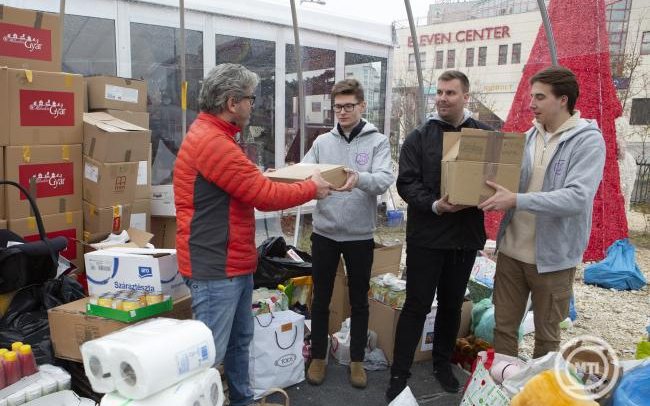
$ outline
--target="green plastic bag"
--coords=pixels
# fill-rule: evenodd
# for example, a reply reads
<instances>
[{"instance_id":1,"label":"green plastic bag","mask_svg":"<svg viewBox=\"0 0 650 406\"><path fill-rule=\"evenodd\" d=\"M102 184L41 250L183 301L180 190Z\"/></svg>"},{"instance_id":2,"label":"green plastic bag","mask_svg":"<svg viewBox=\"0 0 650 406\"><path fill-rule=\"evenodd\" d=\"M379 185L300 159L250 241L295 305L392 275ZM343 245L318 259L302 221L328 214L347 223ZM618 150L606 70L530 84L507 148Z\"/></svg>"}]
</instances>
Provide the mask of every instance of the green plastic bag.
<instances>
[{"instance_id":1,"label":"green plastic bag","mask_svg":"<svg viewBox=\"0 0 650 406\"><path fill-rule=\"evenodd\" d=\"M650 357L650 342L646 340L641 340L637 345L636 354L635 358L638 360L643 359Z\"/></svg>"}]
</instances>

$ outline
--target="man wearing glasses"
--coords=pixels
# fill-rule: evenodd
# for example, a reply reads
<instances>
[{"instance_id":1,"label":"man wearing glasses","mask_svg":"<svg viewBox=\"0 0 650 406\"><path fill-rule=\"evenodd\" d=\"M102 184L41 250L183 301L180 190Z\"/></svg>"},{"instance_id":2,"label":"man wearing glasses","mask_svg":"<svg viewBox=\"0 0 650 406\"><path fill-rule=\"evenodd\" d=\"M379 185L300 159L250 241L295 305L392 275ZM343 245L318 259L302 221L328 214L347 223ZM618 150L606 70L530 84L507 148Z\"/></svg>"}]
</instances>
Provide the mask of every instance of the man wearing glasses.
<instances>
[{"instance_id":1,"label":"man wearing glasses","mask_svg":"<svg viewBox=\"0 0 650 406\"><path fill-rule=\"evenodd\" d=\"M375 222L378 196L384 193L395 179L393 172L388 138L379 132L375 126L361 118L366 108L363 88L357 80L347 79L334 84L331 95L338 124L329 132L318 136L302 162L343 165L348 175L346 184L333 192L328 198L318 201L313 217L312 254L314 293L312 307L312 361L307 374L308 383L318 385L325 381L329 307L340 256L343 255L347 270L351 311L350 382L355 387L364 388L368 382L363 366L367 339L369 279L373 260Z\"/></svg>"},{"instance_id":2,"label":"man wearing glasses","mask_svg":"<svg viewBox=\"0 0 650 406\"><path fill-rule=\"evenodd\" d=\"M215 366L223 362L229 387L230 406L243 406L252 404L253 394L249 382L249 347L254 331L251 309L254 271L257 265L254 207L264 211L280 210L303 204L315 198L320 200L330 194L331 185L316 171L310 180L292 184L275 183L266 178L244 154L234 138L249 121L255 97L253 93L258 83L257 75L238 64L222 64L215 67L205 79L199 97L200 113L190 128L182 144L175 164L173 180L177 218L176 244L179 270L191 291L193 316L207 325L212 331L216 349Z\"/></svg>"}]
</instances>

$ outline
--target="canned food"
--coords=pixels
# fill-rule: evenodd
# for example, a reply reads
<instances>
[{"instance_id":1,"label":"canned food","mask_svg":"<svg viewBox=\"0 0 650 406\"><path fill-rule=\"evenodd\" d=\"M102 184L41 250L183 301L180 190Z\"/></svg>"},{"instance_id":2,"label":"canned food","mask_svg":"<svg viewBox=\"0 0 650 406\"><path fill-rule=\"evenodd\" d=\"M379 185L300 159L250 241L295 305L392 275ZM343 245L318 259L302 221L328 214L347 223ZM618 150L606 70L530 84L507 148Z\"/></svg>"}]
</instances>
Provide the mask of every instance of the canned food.
<instances>
[{"instance_id":1,"label":"canned food","mask_svg":"<svg viewBox=\"0 0 650 406\"><path fill-rule=\"evenodd\" d=\"M117 297L112 299L112 308L118 310L123 310L123 301L125 301L121 298Z\"/></svg>"},{"instance_id":2,"label":"canned food","mask_svg":"<svg viewBox=\"0 0 650 406\"><path fill-rule=\"evenodd\" d=\"M161 303L164 299L162 292L158 292L156 291L154 292L150 292L146 294L146 304L149 305L155 304L157 303Z\"/></svg>"},{"instance_id":3,"label":"canned food","mask_svg":"<svg viewBox=\"0 0 650 406\"><path fill-rule=\"evenodd\" d=\"M99 296L97 303L99 306L111 308L112 306L112 301L114 299L110 296L101 296L100 298Z\"/></svg>"},{"instance_id":4,"label":"canned food","mask_svg":"<svg viewBox=\"0 0 650 406\"><path fill-rule=\"evenodd\" d=\"M122 304L122 310L127 311L138 309L142 307L140 302L139 300L134 298L129 298L131 299L126 299Z\"/></svg>"}]
</instances>

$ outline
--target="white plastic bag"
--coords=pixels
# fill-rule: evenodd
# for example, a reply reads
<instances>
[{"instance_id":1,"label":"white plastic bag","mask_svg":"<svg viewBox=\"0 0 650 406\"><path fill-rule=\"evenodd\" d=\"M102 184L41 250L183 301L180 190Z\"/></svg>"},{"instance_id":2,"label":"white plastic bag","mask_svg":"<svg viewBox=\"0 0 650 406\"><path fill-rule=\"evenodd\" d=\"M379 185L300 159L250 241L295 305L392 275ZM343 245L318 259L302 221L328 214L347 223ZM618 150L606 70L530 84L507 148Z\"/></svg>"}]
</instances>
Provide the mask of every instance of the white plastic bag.
<instances>
[{"instance_id":1,"label":"white plastic bag","mask_svg":"<svg viewBox=\"0 0 650 406\"><path fill-rule=\"evenodd\" d=\"M388 406L418 406L417 400L412 393L408 385Z\"/></svg>"},{"instance_id":2,"label":"white plastic bag","mask_svg":"<svg viewBox=\"0 0 650 406\"><path fill-rule=\"evenodd\" d=\"M304 372L304 359L302 353L304 330L304 317L292 311L283 311L255 316L254 327L254 336L249 349L249 376L255 399L259 399L268 390L273 387L284 388L301 382L305 379Z\"/></svg>"}]
</instances>

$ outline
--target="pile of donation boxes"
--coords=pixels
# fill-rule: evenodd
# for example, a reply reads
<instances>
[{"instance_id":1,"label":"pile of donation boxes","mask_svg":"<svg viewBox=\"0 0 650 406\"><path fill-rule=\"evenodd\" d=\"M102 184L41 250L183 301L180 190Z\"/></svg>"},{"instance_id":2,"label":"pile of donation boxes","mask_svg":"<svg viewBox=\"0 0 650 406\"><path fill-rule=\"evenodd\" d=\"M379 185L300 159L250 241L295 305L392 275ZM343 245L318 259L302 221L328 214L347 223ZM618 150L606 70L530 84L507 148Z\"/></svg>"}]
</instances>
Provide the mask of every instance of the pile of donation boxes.
<instances>
[{"instance_id":1,"label":"pile of donation boxes","mask_svg":"<svg viewBox=\"0 0 650 406\"><path fill-rule=\"evenodd\" d=\"M82 240L88 241L131 226L145 230L149 230L151 184L150 177L150 135L146 110L147 89L144 81L103 76L85 78L80 75L61 72L61 42L59 15L3 6L0 23L5 45L0 50L0 120L5 128L0 133L0 178L18 182L35 198L49 237L66 236L70 243L62 255L82 271L84 266ZM0 185L0 227L7 228L27 240L38 239L35 218L26 196L15 187Z\"/></svg>"}]
</instances>

